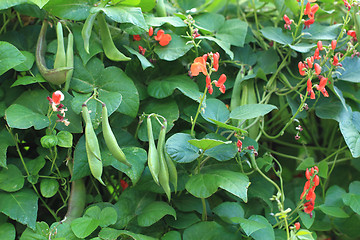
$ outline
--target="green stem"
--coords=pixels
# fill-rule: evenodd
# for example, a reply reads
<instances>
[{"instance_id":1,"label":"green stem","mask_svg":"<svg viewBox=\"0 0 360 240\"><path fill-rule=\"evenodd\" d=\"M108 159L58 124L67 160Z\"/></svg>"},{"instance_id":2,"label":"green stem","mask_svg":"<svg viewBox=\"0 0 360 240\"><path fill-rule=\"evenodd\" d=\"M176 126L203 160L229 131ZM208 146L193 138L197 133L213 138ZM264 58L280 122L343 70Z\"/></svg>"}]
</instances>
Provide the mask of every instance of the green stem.
<instances>
[{"instance_id":1,"label":"green stem","mask_svg":"<svg viewBox=\"0 0 360 240\"><path fill-rule=\"evenodd\" d=\"M198 117L201 110L202 104L206 96L207 90L206 86L203 94L200 100L199 106L198 107L197 112L193 121L192 120L191 135L193 137L195 137L194 128Z\"/></svg>"}]
</instances>

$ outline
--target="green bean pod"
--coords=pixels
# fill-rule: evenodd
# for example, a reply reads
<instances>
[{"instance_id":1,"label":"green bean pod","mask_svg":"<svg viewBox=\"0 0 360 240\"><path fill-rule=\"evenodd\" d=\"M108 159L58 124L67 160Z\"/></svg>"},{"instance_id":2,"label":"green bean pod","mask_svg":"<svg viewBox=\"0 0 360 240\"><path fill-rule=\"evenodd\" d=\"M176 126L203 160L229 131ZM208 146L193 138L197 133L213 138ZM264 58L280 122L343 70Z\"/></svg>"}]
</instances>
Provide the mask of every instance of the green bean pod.
<instances>
[{"instance_id":1,"label":"green bean pod","mask_svg":"<svg viewBox=\"0 0 360 240\"><path fill-rule=\"evenodd\" d=\"M98 13L98 12L94 13L91 13L87 18L83 26L81 34L84 42L84 48L87 53L90 54L89 49L89 41L91 36L92 30L96 17Z\"/></svg>"},{"instance_id":2,"label":"green bean pod","mask_svg":"<svg viewBox=\"0 0 360 240\"><path fill-rule=\"evenodd\" d=\"M354 14L353 16L355 28L356 35L358 40L359 40L360 36L360 16L358 12L354 11L353 14Z\"/></svg>"},{"instance_id":3,"label":"green bean pod","mask_svg":"<svg viewBox=\"0 0 360 240\"><path fill-rule=\"evenodd\" d=\"M160 163L159 155L157 150L156 147L152 129L151 116L148 116L147 121L147 129L149 142L148 159L148 166L154 180L158 185L159 183Z\"/></svg>"},{"instance_id":4,"label":"green bean pod","mask_svg":"<svg viewBox=\"0 0 360 240\"><path fill-rule=\"evenodd\" d=\"M48 69L45 62L46 42L46 33L48 24L47 20L44 20L41 28L36 47L36 63L39 70L41 74L44 78L47 81L53 84L59 85L63 84L66 80L66 76L67 72L71 70L73 68L64 67L52 69Z\"/></svg>"},{"instance_id":5,"label":"green bean pod","mask_svg":"<svg viewBox=\"0 0 360 240\"><path fill-rule=\"evenodd\" d=\"M164 2L164 0L157 0L156 9L157 18L158 17L167 17L166 8Z\"/></svg>"},{"instance_id":6,"label":"green bean pod","mask_svg":"<svg viewBox=\"0 0 360 240\"><path fill-rule=\"evenodd\" d=\"M123 163L129 167L131 167L131 165L127 160L125 155L119 146L115 137L111 129L108 118L108 114L107 109L105 104L103 104L102 107L102 129L105 142L112 155L120 162Z\"/></svg>"},{"instance_id":7,"label":"green bean pod","mask_svg":"<svg viewBox=\"0 0 360 240\"><path fill-rule=\"evenodd\" d=\"M165 139L167 123L166 119L164 122L165 124L161 128L158 141L157 149L159 156L160 163L159 182L165 192L167 196L169 201L170 201L171 197L171 191L169 183L169 178L170 180L168 166L166 161L164 152L165 140Z\"/></svg>"},{"instance_id":8,"label":"green bean pod","mask_svg":"<svg viewBox=\"0 0 360 240\"><path fill-rule=\"evenodd\" d=\"M127 57L117 49L114 43L108 26L105 19L104 15L100 14L97 17L100 30L101 39L104 51L107 58L114 61L128 61L132 59L128 57Z\"/></svg>"},{"instance_id":9,"label":"green bean pod","mask_svg":"<svg viewBox=\"0 0 360 240\"><path fill-rule=\"evenodd\" d=\"M178 176L176 166L174 162L170 157L166 150L165 144L164 142L163 150L167 167L168 169L169 175L169 179L172 184L173 184L175 193L177 192L177 186ZM165 131L166 132L167 127L167 123L165 120Z\"/></svg>"},{"instance_id":10,"label":"green bean pod","mask_svg":"<svg viewBox=\"0 0 360 240\"><path fill-rule=\"evenodd\" d=\"M64 42L63 30L61 22L57 22L56 30L57 38L57 50L54 63L54 67L55 69L57 68L66 67L66 58Z\"/></svg>"},{"instance_id":11,"label":"green bean pod","mask_svg":"<svg viewBox=\"0 0 360 240\"><path fill-rule=\"evenodd\" d=\"M91 121L90 115L87 107L85 103L82 106L82 113L84 120L86 124L85 129L85 135L86 149L90 170L92 174L101 184L105 185L101 178L102 174L103 168L101 157L100 149L96 134L93 128Z\"/></svg>"},{"instance_id":12,"label":"green bean pod","mask_svg":"<svg viewBox=\"0 0 360 240\"><path fill-rule=\"evenodd\" d=\"M64 88L64 91L68 91L73 73L74 61L73 42L74 40L72 32L69 30L68 38L68 42L66 56L66 67L69 67L73 69L69 70L67 74L66 75L66 80Z\"/></svg>"}]
</instances>

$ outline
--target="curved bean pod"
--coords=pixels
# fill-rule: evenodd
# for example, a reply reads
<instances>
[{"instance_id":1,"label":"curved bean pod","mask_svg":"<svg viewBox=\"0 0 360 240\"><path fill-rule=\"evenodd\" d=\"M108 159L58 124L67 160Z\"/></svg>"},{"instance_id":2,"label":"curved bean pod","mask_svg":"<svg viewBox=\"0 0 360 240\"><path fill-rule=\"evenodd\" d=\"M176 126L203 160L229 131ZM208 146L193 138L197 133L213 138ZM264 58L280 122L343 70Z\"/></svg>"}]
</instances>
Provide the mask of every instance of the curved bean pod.
<instances>
[{"instance_id":1,"label":"curved bean pod","mask_svg":"<svg viewBox=\"0 0 360 240\"><path fill-rule=\"evenodd\" d=\"M158 152L156 148L155 141L153 135L152 127L151 118L152 117L148 116L147 121L147 127L149 143L148 158L148 166L154 180L158 185L159 183L160 162L160 161Z\"/></svg>"},{"instance_id":2,"label":"curved bean pod","mask_svg":"<svg viewBox=\"0 0 360 240\"><path fill-rule=\"evenodd\" d=\"M165 157L164 150L165 142L165 138L167 126L167 122L165 119L164 124L164 126L162 126L160 132L159 136L157 149L159 156L160 163L159 182L166 194L169 201L170 201L171 197L171 191L169 183L169 172L167 163Z\"/></svg>"},{"instance_id":3,"label":"curved bean pod","mask_svg":"<svg viewBox=\"0 0 360 240\"><path fill-rule=\"evenodd\" d=\"M98 12L94 13L93 13L88 16L83 26L81 34L84 42L84 48L87 53L90 54L89 49L89 42L91 35L94 22L98 13Z\"/></svg>"},{"instance_id":4,"label":"curved bean pod","mask_svg":"<svg viewBox=\"0 0 360 240\"><path fill-rule=\"evenodd\" d=\"M103 104L102 107L102 129L105 142L112 155L120 162L123 163L128 166L131 167L131 165L127 160L125 155L119 146L115 137L111 129L108 118L108 114L107 109L105 104Z\"/></svg>"},{"instance_id":5,"label":"curved bean pod","mask_svg":"<svg viewBox=\"0 0 360 240\"><path fill-rule=\"evenodd\" d=\"M64 42L63 30L62 25L59 20L59 22L57 22L56 30L57 38L57 50L54 63L54 67L55 69L57 68L66 67L66 58Z\"/></svg>"}]
</instances>

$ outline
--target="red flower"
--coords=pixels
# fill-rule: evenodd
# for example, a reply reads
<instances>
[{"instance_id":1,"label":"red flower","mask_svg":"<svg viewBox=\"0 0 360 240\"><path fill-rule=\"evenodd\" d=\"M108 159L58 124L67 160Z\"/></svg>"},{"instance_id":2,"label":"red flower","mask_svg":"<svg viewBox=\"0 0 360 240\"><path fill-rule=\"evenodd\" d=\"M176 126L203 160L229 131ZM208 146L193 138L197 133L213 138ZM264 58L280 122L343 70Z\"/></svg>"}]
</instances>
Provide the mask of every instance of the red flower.
<instances>
[{"instance_id":1,"label":"red flower","mask_svg":"<svg viewBox=\"0 0 360 240\"><path fill-rule=\"evenodd\" d=\"M209 75L207 75L206 78L206 86L210 94L214 93L213 92L212 84L211 83L211 79Z\"/></svg>"},{"instance_id":2,"label":"red flower","mask_svg":"<svg viewBox=\"0 0 360 240\"><path fill-rule=\"evenodd\" d=\"M314 89L311 89L310 94L310 99L315 99L315 94L313 90Z\"/></svg>"},{"instance_id":3,"label":"red flower","mask_svg":"<svg viewBox=\"0 0 360 240\"><path fill-rule=\"evenodd\" d=\"M321 73L321 66L317 63L314 64L315 74L318 75Z\"/></svg>"},{"instance_id":4,"label":"red flower","mask_svg":"<svg viewBox=\"0 0 360 240\"><path fill-rule=\"evenodd\" d=\"M356 42L357 40L356 32L353 30L349 30L347 33L347 35L351 36Z\"/></svg>"},{"instance_id":5,"label":"red flower","mask_svg":"<svg viewBox=\"0 0 360 240\"><path fill-rule=\"evenodd\" d=\"M316 4L311 7L309 0L308 2L305 9L304 14L305 15L309 15L307 16L311 19L314 19L316 11L319 9L319 6Z\"/></svg>"},{"instance_id":6,"label":"red flower","mask_svg":"<svg viewBox=\"0 0 360 240\"><path fill-rule=\"evenodd\" d=\"M62 107L58 108L57 105L61 104L59 103L64 100L64 96L62 92L58 90L56 91L52 94L52 98L48 97L47 98L47 99L52 106L53 111L60 111L58 110Z\"/></svg>"},{"instance_id":7,"label":"red flower","mask_svg":"<svg viewBox=\"0 0 360 240\"><path fill-rule=\"evenodd\" d=\"M284 28L287 29L291 30L291 25L293 22L293 20L290 20L289 17L285 14L283 17L284 22L285 20Z\"/></svg>"},{"instance_id":8,"label":"red flower","mask_svg":"<svg viewBox=\"0 0 360 240\"><path fill-rule=\"evenodd\" d=\"M335 55L333 59L332 65L333 64L335 66L342 66L341 62L340 64L339 61L339 60L337 56Z\"/></svg>"},{"instance_id":9,"label":"red flower","mask_svg":"<svg viewBox=\"0 0 360 240\"><path fill-rule=\"evenodd\" d=\"M307 28L311 27L309 26L311 25L315 22L314 18L309 18L311 19L305 20L304 25L304 29Z\"/></svg>"},{"instance_id":10,"label":"red flower","mask_svg":"<svg viewBox=\"0 0 360 240\"><path fill-rule=\"evenodd\" d=\"M238 140L237 143L238 152L241 152L242 146L242 141L240 140Z\"/></svg>"},{"instance_id":11,"label":"red flower","mask_svg":"<svg viewBox=\"0 0 360 240\"><path fill-rule=\"evenodd\" d=\"M310 180L310 176L311 177L309 169L307 167L305 174L307 180Z\"/></svg>"},{"instance_id":12,"label":"red flower","mask_svg":"<svg viewBox=\"0 0 360 240\"><path fill-rule=\"evenodd\" d=\"M140 35L133 35L133 40L136 41L140 41L141 39Z\"/></svg>"},{"instance_id":13,"label":"red flower","mask_svg":"<svg viewBox=\"0 0 360 240\"><path fill-rule=\"evenodd\" d=\"M315 204L311 199L310 201L305 203L304 206L304 212L310 215L311 218L312 216L312 211L314 210L314 206Z\"/></svg>"},{"instance_id":14,"label":"red flower","mask_svg":"<svg viewBox=\"0 0 360 240\"><path fill-rule=\"evenodd\" d=\"M329 79L322 76L320 78L320 82L318 86L317 85L317 90L322 91L323 91L323 90L325 87L327 83L328 80Z\"/></svg>"},{"instance_id":15,"label":"red flower","mask_svg":"<svg viewBox=\"0 0 360 240\"><path fill-rule=\"evenodd\" d=\"M168 45L171 40L172 39L170 34L165 34L163 30L160 29L159 31L158 29L157 36L155 36L155 40L158 41L161 46L165 46Z\"/></svg>"},{"instance_id":16,"label":"red flower","mask_svg":"<svg viewBox=\"0 0 360 240\"><path fill-rule=\"evenodd\" d=\"M300 61L298 64L299 71L300 75L305 76L306 74L306 72L304 70L306 67L304 63Z\"/></svg>"},{"instance_id":17,"label":"red flower","mask_svg":"<svg viewBox=\"0 0 360 240\"><path fill-rule=\"evenodd\" d=\"M343 0L344 4L348 11L352 10L351 9L351 6L348 2L347 0Z\"/></svg>"},{"instance_id":18,"label":"red flower","mask_svg":"<svg viewBox=\"0 0 360 240\"><path fill-rule=\"evenodd\" d=\"M318 41L317 44L317 46L320 51L324 49L323 48L322 41Z\"/></svg>"},{"instance_id":19,"label":"red flower","mask_svg":"<svg viewBox=\"0 0 360 240\"><path fill-rule=\"evenodd\" d=\"M224 84L226 80L226 75L224 74L222 74L219 79L218 81L214 81L216 87L219 87L220 92L225 93L226 88Z\"/></svg>"},{"instance_id":20,"label":"red flower","mask_svg":"<svg viewBox=\"0 0 360 240\"><path fill-rule=\"evenodd\" d=\"M311 57L306 59L308 66L310 69L313 67L314 57L313 56Z\"/></svg>"},{"instance_id":21,"label":"red flower","mask_svg":"<svg viewBox=\"0 0 360 240\"><path fill-rule=\"evenodd\" d=\"M218 52L217 52L213 54L213 67L215 72L218 71L219 65L219 58L220 56Z\"/></svg>"},{"instance_id":22,"label":"red flower","mask_svg":"<svg viewBox=\"0 0 360 240\"><path fill-rule=\"evenodd\" d=\"M192 76L198 76L201 71L206 77L208 75L206 66L206 62L204 58L202 57L197 57L194 61L194 63L192 64L190 69Z\"/></svg>"},{"instance_id":23,"label":"red flower","mask_svg":"<svg viewBox=\"0 0 360 240\"><path fill-rule=\"evenodd\" d=\"M153 27L150 27L148 33L149 36L151 37L153 34Z\"/></svg>"},{"instance_id":24,"label":"red flower","mask_svg":"<svg viewBox=\"0 0 360 240\"><path fill-rule=\"evenodd\" d=\"M321 59L320 54L319 56L319 51L320 51L318 47L315 51L314 55L314 59L319 59L317 60Z\"/></svg>"},{"instance_id":25,"label":"red flower","mask_svg":"<svg viewBox=\"0 0 360 240\"><path fill-rule=\"evenodd\" d=\"M139 45L139 52L141 55L145 55L146 49L147 48L143 48L143 47Z\"/></svg>"},{"instance_id":26,"label":"red flower","mask_svg":"<svg viewBox=\"0 0 360 240\"><path fill-rule=\"evenodd\" d=\"M332 40L331 42L331 46L332 50L335 50L336 49L337 41L336 40Z\"/></svg>"},{"instance_id":27,"label":"red flower","mask_svg":"<svg viewBox=\"0 0 360 240\"><path fill-rule=\"evenodd\" d=\"M300 229L300 223L298 222L297 221L294 225L297 231L298 230Z\"/></svg>"},{"instance_id":28,"label":"red flower","mask_svg":"<svg viewBox=\"0 0 360 240\"><path fill-rule=\"evenodd\" d=\"M123 192L127 187L128 189L129 184L125 181L122 179L120 181L121 188L122 186Z\"/></svg>"}]
</instances>

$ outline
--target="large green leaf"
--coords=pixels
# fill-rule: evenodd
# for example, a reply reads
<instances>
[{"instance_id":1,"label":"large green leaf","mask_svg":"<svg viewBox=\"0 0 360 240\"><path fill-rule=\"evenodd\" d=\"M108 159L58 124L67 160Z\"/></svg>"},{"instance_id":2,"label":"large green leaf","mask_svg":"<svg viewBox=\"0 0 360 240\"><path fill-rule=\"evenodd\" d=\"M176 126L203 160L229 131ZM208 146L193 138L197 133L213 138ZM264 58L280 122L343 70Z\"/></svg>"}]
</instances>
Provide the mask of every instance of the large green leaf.
<instances>
[{"instance_id":1,"label":"large green leaf","mask_svg":"<svg viewBox=\"0 0 360 240\"><path fill-rule=\"evenodd\" d=\"M27 228L25 230L22 234L20 238L20 240L30 240L34 239L39 240L47 240L49 235L49 225L45 222L36 222L36 226L35 229Z\"/></svg>"},{"instance_id":2,"label":"large green leaf","mask_svg":"<svg viewBox=\"0 0 360 240\"><path fill-rule=\"evenodd\" d=\"M20 64L14 67L14 70L21 72L22 71L29 71L32 67L35 61L35 57L33 53L26 51L21 51L21 54L25 57L25 61L24 61Z\"/></svg>"},{"instance_id":3,"label":"large green leaf","mask_svg":"<svg viewBox=\"0 0 360 240\"><path fill-rule=\"evenodd\" d=\"M58 0L50 0L44 7L45 10L51 14L56 16L62 19L67 19L77 21L85 20L88 17L90 10L96 2L96 0L74 0L70 1Z\"/></svg>"},{"instance_id":4,"label":"large green leaf","mask_svg":"<svg viewBox=\"0 0 360 240\"><path fill-rule=\"evenodd\" d=\"M200 92L197 84L187 76L183 75L176 75L178 76L173 76L160 80L155 80L151 81L148 87L148 92L150 96L160 99L165 98L173 94L174 90L176 89L180 90L183 94L192 99L195 101L199 102L202 95L202 93Z\"/></svg>"},{"instance_id":5,"label":"large green leaf","mask_svg":"<svg viewBox=\"0 0 360 240\"><path fill-rule=\"evenodd\" d=\"M117 213L115 209L116 208L110 207L104 207L106 208L102 209L99 217L100 222L100 226L103 228L108 226L111 225L115 224L117 220Z\"/></svg>"},{"instance_id":6,"label":"large green leaf","mask_svg":"<svg viewBox=\"0 0 360 240\"><path fill-rule=\"evenodd\" d=\"M42 195L43 196L47 198L53 197L57 192L59 188L59 184L57 180L55 179L42 179L40 183L40 191Z\"/></svg>"},{"instance_id":7,"label":"large green leaf","mask_svg":"<svg viewBox=\"0 0 360 240\"><path fill-rule=\"evenodd\" d=\"M0 1L0 10L6 9L20 4L26 3L29 1L27 0L4 0Z\"/></svg>"},{"instance_id":8,"label":"large green leaf","mask_svg":"<svg viewBox=\"0 0 360 240\"><path fill-rule=\"evenodd\" d=\"M9 43L8 42L0 41L0 76L10 69L20 64L26 60L26 58L16 47Z\"/></svg>"},{"instance_id":9,"label":"large green leaf","mask_svg":"<svg viewBox=\"0 0 360 240\"><path fill-rule=\"evenodd\" d=\"M86 152L85 141L85 135L83 135L79 140L76 145L74 153L74 161L73 172L71 180L72 181L79 179L86 176L90 175L90 169Z\"/></svg>"},{"instance_id":10,"label":"large green leaf","mask_svg":"<svg viewBox=\"0 0 360 240\"><path fill-rule=\"evenodd\" d=\"M220 218L228 223L233 223L231 220L231 218L236 217L244 217L244 210L239 203L235 202L224 202L222 203L213 209L213 212L220 217Z\"/></svg>"},{"instance_id":11,"label":"large green leaf","mask_svg":"<svg viewBox=\"0 0 360 240\"><path fill-rule=\"evenodd\" d=\"M161 240L181 240L181 236L180 232L176 231L172 231L168 232L161 237Z\"/></svg>"},{"instance_id":12,"label":"large green leaf","mask_svg":"<svg viewBox=\"0 0 360 240\"><path fill-rule=\"evenodd\" d=\"M10 127L14 128L25 129L29 128L33 126L37 130L47 127L49 125L49 121L46 115L49 105L49 101L45 98L48 96L48 92L44 90L35 90L33 91L27 91L22 94L5 112L7 122Z\"/></svg>"},{"instance_id":13,"label":"large green leaf","mask_svg":"<svg viewBox=\"0 0 360 240\"><path fill-rule=\"evenodd\" d=\"M233 232L228 232L230 231L218 223L211 221L207 221L209 222L201 222L193 225L185 230L183 236L183 240L216 240L221 239L232 240L241 239L241 237L237 234Z\"/></svg>"},{"instance_id":14,"label":"large green leaf","mask_svg":"<svg viewBox=\"0 0 360 240\"><path fill-rule=\"evenodd\" d=\"M257 219L257 220L258 215L253 215L248 219L246 219L241 217L237 217L231 218L231 222L232 221L235 223L239 223L242 229L243 229L247 236L249 236L258 231L266 228L267 226L267 225L259 221L256 221L251 218L253 218Z\"/></svg>"},{"instance_id":15,"label":"large green leaf","mask_svg":"<svg viewBox=\"0 0 360 240\"><path fill-rule=\"evenodd\" d=\"M176 213L174 209L169 205L165 202L155 201L146 206L142 211L137 217L137 221L139 225L139 226L146 227L150 226L158 221L166 215L170 215L174 217L176 220Z\"/></svg>"},{"instance_id":16,"label":"large green leaf","mask_svg":"<svg viewBox=\"0 0 360 240\"><path fill-rule=\"evenodd\" d=\"M342 195L343 201L348 207L349 205L351 209L358 214L360 214L360 182L358 181L353 181L349 186L349 193Z\"/></svg>"},{"instance_id":17,"label":"large green leaf","mask_svg":"<svg viewBox=\"0 0 360 240\"><path fill-rule=\"evenodd\" d=\"M260 215L253 215L249 217L249 220L251 220L261 224L263 224L267 227L258 230L252 233L251 236L256 240L261 240L266 239L271 240L275 240L275 235L273 227L265 217Z\"/></svg>"},{"instance_id":18,"label":"large green leaf","mask_svg":"<svg viewBox=\"0 0 360 240\"><path fill-rule=\"evenodd\" d=\"M179 110L177 105L175 101L171 98L170 98L165 99L157 100L159 99L154 99L148 100L143 106L145 107L140 111L147 114L155 113L160 115L166 118L167 120L167 131L168 131L174 126L174 122L179 118ZM139 129L138 136L140 140L144 141L148 141L147 129L147 125L145 120L141 125ZM154 138L157 139L160 131L161 127L157 120L155 118L151 118L153 130Z\"/></svg>"},{"instance_id":19,"label":"large green leaf","mask_svg":"<svg viewBox=\"0 0 360 240\"><path fill-rule=\"evenodd\" d=\"M3 168L0 172L0 189L9 192L14 192L20 190L24 185L24 177L19 169L14 165L11 164L7 166L7 169Z\"/></svg>"},{"instance_id":20,"label":"large green leaf","mask_svg":"<svg viewBox=\"0 0 360 240\"><path fill-rule=\"evenodd\" d=\"M250 119L266 115L268 113L277 108L276 106L268 104L248 104L237 107L232 112L231 110L230 117L232 119L239 119L241 120Z\"/></svg>"},{"instance_id":21,"label":"large green leaf","mask_svg":"<svg viewBox=\"0 0 360 240\"><path fill-rule=\"evenodd\" d=\"M189 140L193 139L190 134L181 133L177 133L173 135L166 141L166 149L168 153L175 162L182 163L188 163L193 161L199 157L200 156L198 148L192 145L188 142Z\"/></svg>"},{"instance_id":22,"label":"large green leaf","mask_svg":"<svg viewBox=\"0 0 360 240\"><path fill-rule=\"evenodd\" d=\"M321 40L332 40L337 39L337 37L339 34L342 24L337 24L326 26L328 25L322 25L315 22L316 23L312 24L310 28L306 29L303 30L304 36L306 38L311 39L316 41Z\"/></svg>"},{"instance_id":23,"label":"large green leaf","mask_svg":"<svg viewBox=\"0 0 360 240\"><path fill-rule=\"evenodd\" d=\"M183 38L177 35L172 33L173 34L170 34L172 38L169 44L165 46L157 45L154 50L154 52L158 55L160 59L168 61L173 61L185 55L193 46L194 45L188 44L187 45L187 41Z\"/></svg>"},{"instance_id":24,"label":"large green leaf","mask_svg":"<svg viewBox=\"0 0 360 240\"><path fill-rule=\"evenodd\" d=\"M264 37L275 42L276 42L280 43L284 45L288 45L292 43L293 39L290 33L288 32L284 32L281 28L275 27L266 27L261 30L261 32Z\"/></svg>"},{"instance_id":25,"label":"large green leaf","mask_svg":"<svg viewBox=\"0 0 360 240\"><path fill-rule=\"evenodd\" d=\"M341 63L343 67L344 68L341 68L337 69L337 78L341 80L350 82L359 83L360 81L359 77L358 77L360 73L360 59L358 58L356 58L346 57Z\"/></svg>"},{"instance_id":26,"label":"large green leaf","mask_svg":"<svg viewBox=\"0 0 360 240\"><path fill-rule=\"evenodd\" d=\"M104 228L100 231L99 236L101 239L108 240L118 239L118 237L123 236L130 237L131 239L138 240L156 240L156 238L155 238L140 234L138 234L125 230L120 230L109 228Z\"/></svg>"},{"instance_id":27,"label":"large green leaf","mask_svg":"<svg viewBox=\"0 0 360 240\"><path fill-rule=\"evenodd\" d=\"M148 27L145 21L144 17L142 13L141 8L135 7L129 7L118 5L116 6L111 6L103 8L101 8L95 7L91 9L91 13L94 13L100 11L104 12L106 15L108 17L114 21L120 23L129 23L141 28L147 31Z\"/></svg>"},{"instance_id":28,"label":"large green leaf","mask_svg":"<svg viewBox=\"0 0 360 240\"><path fill-rule=\"evenodd\" d=\"M183 229L187 228L196 223L200 221L200 218L194 212L188 213L184 213L180 211L177 211L176 214L176 220L172 217L166 217L166 223L170 226L176 229ZM177 208L179 207L177 206L176 206Z\"/></svg>"},{"instance_id":29,"label":"large green leaf","mask_svg":"<svg viewBox=\"0 0 360 240\"><path fill-rule=\"evenodd\" d=\"M225 22L219 29L216 33L216 38L217 38L232 45L242 47L244 46L245 38L247 33L248 25L247 23L238 19L232 19L225 21Z\"/></svg>"},{"instance_id":30,"label":"large green leaf","mask_svg":"<svg viewBox=\"0 0 360 240\"><path fill-rule=\"evenodd\" d=\"M220 40L220 39L209 36L201 36L196 39L205 39L216 43L219 47L223 49L228 56L232 59L234 58L234 53L230 50L231 44L228 42Z\"/></svg>"},{"instance_id":31,"label":"large green leaf","mask_svg":"<svg viewBox=\"0 0 360 240\"><path fill-rule=\"evenodd\" d=\"M35 229L37 215L38 207L38 197L32 190L24 189L17 192L12 193L8 193L0 192L0 211L8 216L13 219L23 224L24 224L33 229Z\"/></svg>"},{"instance_id":32,"label":"large green leaf","mask_svg":"<svg viewBox=\"0 0 360 240\"><path fill-rule=\"evenodd\" d=\"M216 192L219 187L231 193L240 198L245 202L247 202L247 189L250 184L249 180L247 176L241 173L227 170L218 170L205 173L191 176L185 187L188 191L190 193L196 197L201 198L207 198Z\"/></svg>"},{"instance_id":33,"label":"large green leaf","mask_svg":"<svg viewBox=\"0 0 360 240\"><path fill-rule=\"evenodd\" d=\"M166 17L158 17L150 16L152 17L147 17L145 18L146 22L149 26L157 27L161 26L166 23L168 23L173 26L176 27L186 27L187 25L180 18L176 16Z\"/></svg>"},{"instance_id":34,"label":"large green leaf","mask_svg":"<svg viewBox=\"0 0 360 240\"><path fill-rule=\"evenodd\" d=\"M205 139L192 139L188 141L190 144L196 147L205 151L224 144L229 144L232 142L230 141L224 141L212 139L208 139L204 138Z\"/></svg>"},{"instance_id":35,"label":"large green leaf","mask_svg":"<svg viewBox=\"0 0 360 240\"><path fill-rule=\"evenodd\" d=\"M200 15L196 15L194 18L195 22L195 24L198 28L206 30L210 32L213 32L218 30L225 22L225 18L223 15L214 13L209 13L207 12Z\"/></svg>"},{"instance_id":36,"label":"large green leaf","mask_svg":"<svg viewBox=\"0 0 360 240\"><path fill-rule=\"evenodd\" d=\"M207 156L211 157L219 161L226 161L231 159L234 158L238 151L237 146L233 143L234 144L228 143L230 144L223 144L212 148L207 150L204 154ZM227 139L225 137L218 134L213 133L209 133L204 137L206 138L219 140L227 143Z\"/></svg>"},{"instance_id":37,"label":"large green leaf","mask_svg":"<svg viewBox=\"0 0 360 240\"><path fill-rule=\"evenodd\" d=\"M131 163L132 167L130 168L124 164L115 159L108 150L102 151L102 155L104 163L104 166L109 165L126 174L131 180L134 185L138 182L143 172L145 167L145 163L147 162L147 153L144 149L136 147L124 147L126 148L122 148L127 160Z\"/></svg>"},{"instance_id":38,"label":"large green leaf","mask_svg":"<svg viewBox=\"0 0 360 240\"><path fill-rule=\"evenodd\" d=\"M71 222L71 228L75 235L79 238L84 238L88 236L98 227L100 223L99 220L93 218L87 217L79 217L81 218L77 218Z\"/></svg>"},{"instance_id":39,"label":"large green leaf","mask_svg":"<svg viewBox=\"0 0 360 240\"><path fill-rule=\"evenodd\" d=\"M335 206L328 206L324 204L323 204L319 206L319 209L324 213L329 216L335 217L338 218L348 218L349 216L344 210L339 207Z\"/></svg>"},{"instance_id":40,"label":"large green leaf","mask_svg":"<svg viewBox=\"0 0 360 240\"><path fill-rule=\"evenodd\" d=\"M203 111L201 111L201 116L206 120L210 122L214 122L211 120L214 120L225 123L229 118L230 114L230 113L228 109L224 103L218 99L212 98L210 99L206 99L206 102L205 107Z\"/></svg>"}]
</instances>

